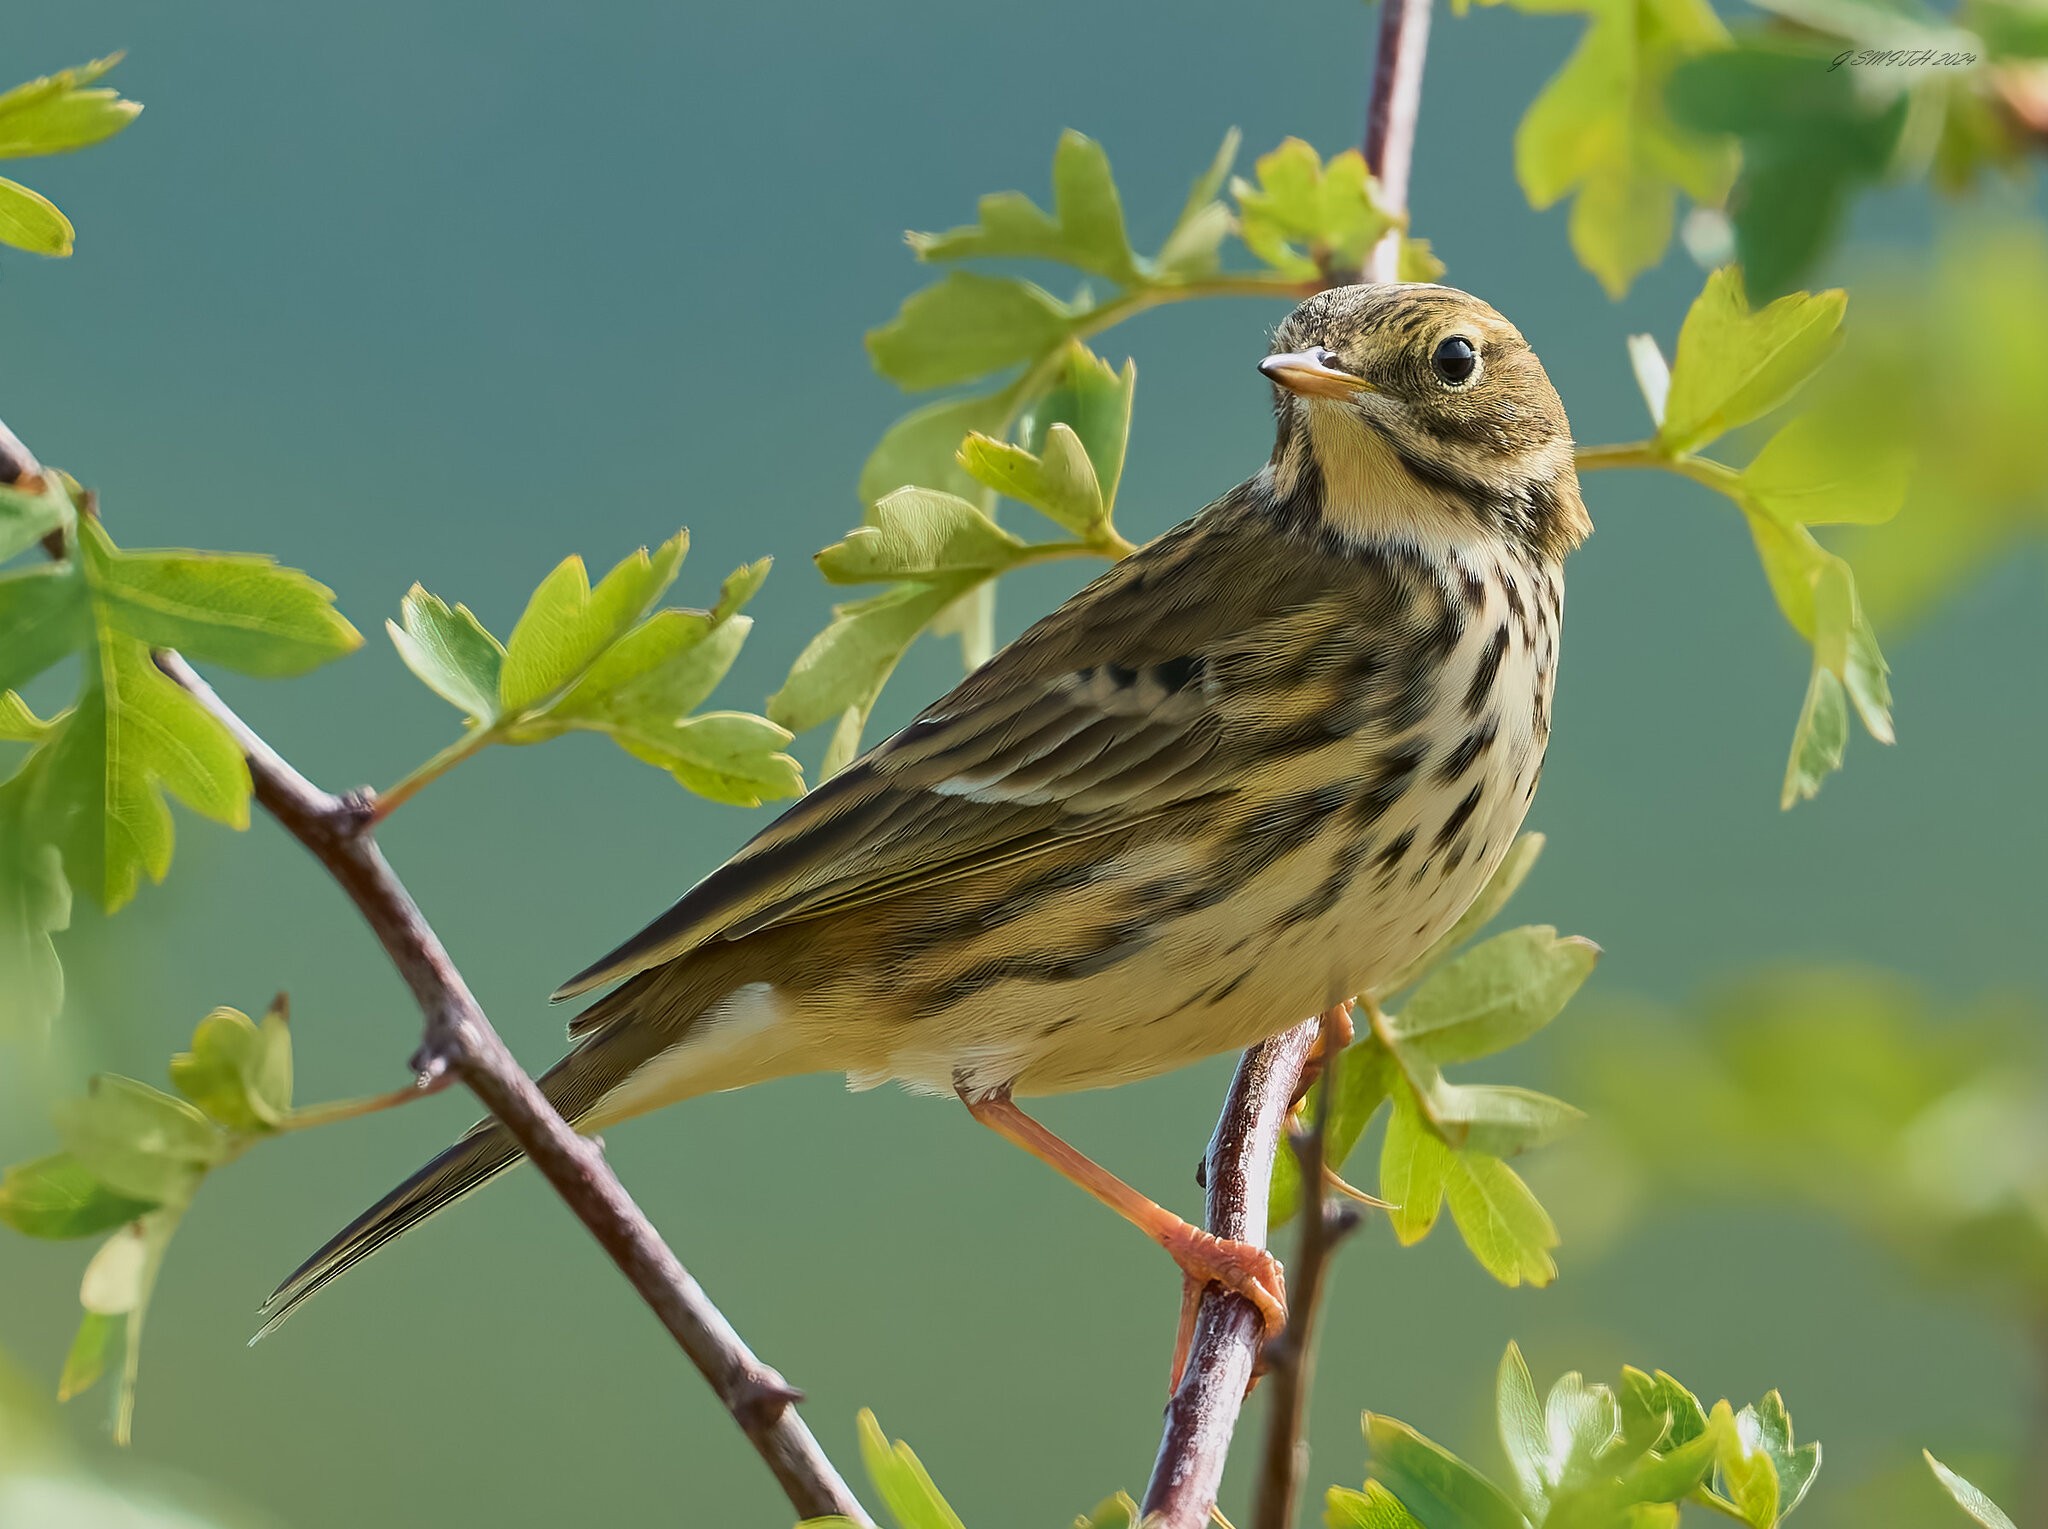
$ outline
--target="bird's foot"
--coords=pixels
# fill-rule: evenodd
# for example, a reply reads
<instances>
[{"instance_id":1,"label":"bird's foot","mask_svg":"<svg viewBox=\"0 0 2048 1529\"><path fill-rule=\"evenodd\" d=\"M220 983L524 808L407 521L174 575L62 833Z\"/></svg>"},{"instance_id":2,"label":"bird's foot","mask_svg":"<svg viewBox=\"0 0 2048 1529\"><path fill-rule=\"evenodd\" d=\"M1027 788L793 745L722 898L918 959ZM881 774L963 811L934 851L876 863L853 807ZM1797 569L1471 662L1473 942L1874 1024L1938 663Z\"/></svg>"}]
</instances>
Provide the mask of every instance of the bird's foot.
<instances>
[{"instance_id":1,"label":"bird's foot","mask_svg":"<svg viewBox=\"0 0 2048 1529\"><path fill-rule=\"evenodd\" d=\"M1183 1220L1157 1234L1157 1238L1184 1274L1183 1299L1169 1390L1177 1390L1186 1364L1202 1294L1207 1285L1213 1282L1245 1298L1256 1308L1263 1322L1265 1342L1270 1342L1286 1329L1287 1311L1284 1271L1278 1260L1266 1250L1247 1243L1220 1238Z\"/></svg>"}]
</instances>

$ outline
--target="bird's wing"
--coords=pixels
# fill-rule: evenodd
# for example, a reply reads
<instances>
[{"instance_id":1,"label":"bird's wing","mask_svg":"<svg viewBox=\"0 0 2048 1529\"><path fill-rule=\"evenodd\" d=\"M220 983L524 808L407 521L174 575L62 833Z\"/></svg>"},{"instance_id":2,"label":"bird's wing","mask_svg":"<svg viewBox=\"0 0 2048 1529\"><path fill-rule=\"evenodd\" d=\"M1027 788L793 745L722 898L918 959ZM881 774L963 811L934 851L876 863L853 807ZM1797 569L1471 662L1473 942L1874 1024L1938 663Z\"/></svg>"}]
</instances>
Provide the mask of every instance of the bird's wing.
<instances>
[{"instance_id":1,"label":"bird's wing","mask_svg":"<svg viewBox=\"0 0 2048 1529\"><path fill-rule=\"evenodd\" d=\"M807 795L646 929L564 985L555 996L566 997L662 963L710 940L737 938L777 925L861 906L1102 834L1117 832L1234 786L1230 672L1270 620L1304 598L1298 580L1260 574L1275 563L1268 532L1245 524L1245 513L1228 499L1113 568L993 658L909 725Z\"/></svg>"}]
</instances>

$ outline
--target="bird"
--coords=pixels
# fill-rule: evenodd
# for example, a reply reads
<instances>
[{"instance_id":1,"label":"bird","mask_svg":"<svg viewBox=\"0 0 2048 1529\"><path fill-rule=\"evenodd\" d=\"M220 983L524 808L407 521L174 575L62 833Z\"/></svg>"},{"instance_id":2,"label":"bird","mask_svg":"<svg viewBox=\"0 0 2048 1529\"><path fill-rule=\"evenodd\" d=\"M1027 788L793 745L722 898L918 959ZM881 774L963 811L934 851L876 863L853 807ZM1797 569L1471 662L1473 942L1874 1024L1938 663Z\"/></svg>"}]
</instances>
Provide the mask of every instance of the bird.
<instances>
[{"instance_id":1,"label":"bird","mask_svg":"<svg viewBox=\"0 0 2048 1529\"><path fill-rule=\"evenodd\" d=\"M1335 286L1306 298L1278 327L1258 368L1272 388L1276 445L1259 471L1191 518L1113 565L912 719L794 804L639 933L563 984L558 999L613 985L569 1025L574 1048L540 1080L551 1105L586 1134L690 1097L807 1073L842 1073L856 1091L888 1082L962 1101L973 1117L1050 1165L1161 1244L1183 1271L1182 1354L1193 1300L1212 1281L1247 1297L1272 1337L1286 1324L1284 1270L1266 1249L1213 1237L1117 1178L1025 1113L1018 1099L1124 1084L1259 1042L1316 1014L1331 1022L1447 932L1503 859L1537 789L1551 727L1566 557L1589 532L1564 405L1522 333L1484 300L1436 283ZM340 1274L518 1161L519 1148L487 1119L339 1232L274 1292L259 1338Z\"/></svg>"}]
</instances>

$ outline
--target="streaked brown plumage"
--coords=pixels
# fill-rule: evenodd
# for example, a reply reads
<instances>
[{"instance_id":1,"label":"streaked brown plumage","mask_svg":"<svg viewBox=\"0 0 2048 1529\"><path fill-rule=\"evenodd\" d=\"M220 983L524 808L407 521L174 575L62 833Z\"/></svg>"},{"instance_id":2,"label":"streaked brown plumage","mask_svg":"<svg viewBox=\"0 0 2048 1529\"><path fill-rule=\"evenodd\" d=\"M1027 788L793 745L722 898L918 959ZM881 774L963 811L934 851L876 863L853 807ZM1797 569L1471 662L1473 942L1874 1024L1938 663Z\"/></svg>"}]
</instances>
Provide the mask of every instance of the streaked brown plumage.
<instances>
[{"instance_id":1,"label":"streaked brown plumage","mask_svg":"<svg viewBox=\"0 0 2048 1529\"><path fill-rule=\"evenodd\" d=\"M1485 882L1517 831L1541 771L1558 640L1564 555L1587 533L1563 407L1521 335L1484 302L1438 285L1339 288L1308 300L1282 325L1268 361L1280 429L1272 460L1254 477L1090 584L902 729L790 809L647 929L563 987L562 997L619 982L570 1026L578 1046L543 1079L555 1107L590 1131L678 1099L801 1072L842 1071L856 1089L894 1079L922 1092L958 1092L983 1119L1060 1168L1165 1243L1192 1277L1221 1277L1279 1319L1278 1269L1260 1252L1216 1245L1048 1137L1009 1098L1116 1084L1249 1044L1374 988L1448 927ZM272 1297L270 1324L368 1253L510 1164L517 1150L487 1122L337 1236Z\"/></svg>"}]
</instances>

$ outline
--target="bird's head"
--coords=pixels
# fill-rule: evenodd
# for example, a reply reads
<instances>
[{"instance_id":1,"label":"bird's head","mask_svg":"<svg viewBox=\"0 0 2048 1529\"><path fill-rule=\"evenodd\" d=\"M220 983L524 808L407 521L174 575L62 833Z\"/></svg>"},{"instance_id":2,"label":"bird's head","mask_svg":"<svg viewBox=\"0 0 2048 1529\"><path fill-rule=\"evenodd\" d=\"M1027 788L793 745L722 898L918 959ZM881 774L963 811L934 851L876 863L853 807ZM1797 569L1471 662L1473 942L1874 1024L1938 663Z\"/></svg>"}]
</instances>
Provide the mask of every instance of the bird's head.
<instances>
[{"instance_id":1,"label":"bird's head","mask_svg":"<svg viewBox=\"0 0 2048 1529\"><path fill-rule=\"evenodd\" d=\"M1334 288L1307 299L1282 323L1259 370L1273 382L1279 431L1271 468L1276 493L1342 530L1361 536L1468 539L1475 534L1505 535L1546 556L1561 557L1591 530L1578 489L1566 410L1521 332L1489 305L1462 291L1434 284L1391 283Z\"/></svg>"}]
</instances>

